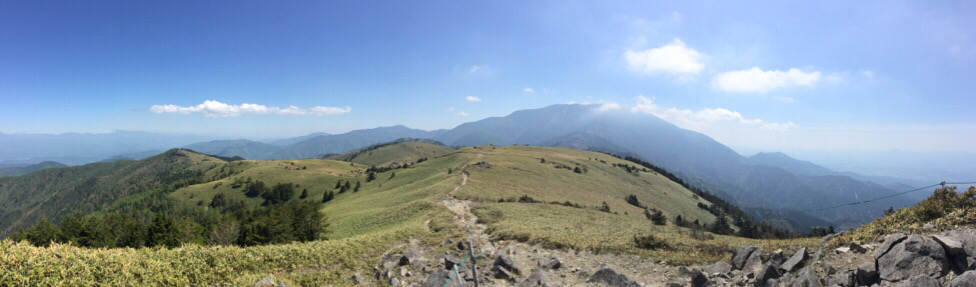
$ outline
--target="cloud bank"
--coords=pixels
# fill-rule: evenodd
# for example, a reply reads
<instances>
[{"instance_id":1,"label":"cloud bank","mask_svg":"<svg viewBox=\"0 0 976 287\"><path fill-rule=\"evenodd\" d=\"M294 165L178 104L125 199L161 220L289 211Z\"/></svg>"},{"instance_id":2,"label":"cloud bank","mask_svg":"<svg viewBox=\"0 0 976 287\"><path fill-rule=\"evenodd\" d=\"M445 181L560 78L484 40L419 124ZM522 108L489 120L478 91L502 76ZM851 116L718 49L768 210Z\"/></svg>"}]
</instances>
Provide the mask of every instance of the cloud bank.
<instances>
[{"instance_id":1,"label":"cloud bank","mask_svg":"<svg viewBox=\"0 0 976 287\"><path fill-rule=\"evenodd\" d=\"M183 114L200 113L207 117L234 117L246 114L269 115L312 115L325 116L345 114L351 112L351 107L339 107L317 106L309 108L305 108L294 106L289 106L285 108L255 104L245 103L238 105L231 105L217 101L212 100L208 100L198 105L192 106L162 105L152 105L149 110L153 113L159 114L170 113L179 113Z\"/></svg>"},{"instance_id":2,"label":"cloud bank","mask_svg":"<svg viewBox=\"0 0 976 287\"><path fill-rule=\"evenodd\" d=\"M688 109L668 108L663 108L659 107L654 103L654 99L642 96L638 96L637 103L631 110L633 112L640 112L654 115L684 128L695 130L699 130L717 125L730 123L735 124L758 127L764 130L777 131L787 131L798 126L792 122L781 123L767 122L761 119L750 119L737 112L722 108L704 108L697 111L693 111Z\"/></svg>"},{"instance_id":3,"label":"cloud bank","mask_svg":"<svg viewBox=\"0 0 976 287\"><path fill-rule=\"evenodd\" d=\"M722 91L748 93L765 93L773 90L791 87L812 87L817 85L821 81L822 75L820 71L805 72L796 68L792 68L787 71L773 70L764 71L757 66L747 70L730 71L717 74L712 80L712 84L714 88Z\"/></svg>"}]
</instances>

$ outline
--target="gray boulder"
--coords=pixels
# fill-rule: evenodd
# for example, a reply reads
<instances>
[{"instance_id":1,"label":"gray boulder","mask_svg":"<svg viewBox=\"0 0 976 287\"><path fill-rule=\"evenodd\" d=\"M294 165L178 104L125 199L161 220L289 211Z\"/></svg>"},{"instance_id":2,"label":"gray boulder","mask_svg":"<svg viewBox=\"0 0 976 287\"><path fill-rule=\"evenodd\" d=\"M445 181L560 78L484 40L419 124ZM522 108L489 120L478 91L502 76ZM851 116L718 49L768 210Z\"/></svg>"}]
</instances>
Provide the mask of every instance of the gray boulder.
<instances>
[{"instance_id":1,"label":"gray boulder","mask_svg":"<svg viewBox=\"0 0 976 287\"><path fill-rule=\"evenodd\" d=\"M951 259L956 268L957 271L962 272L969 270L976 270L976 233L970 231L952 230L938 235L945 238L961 243L961 250L957 248L947 249L950 254Z\"/></svg>"},{"instance_id":2,"label":"gray boulder","mask_svg":"<svg viewBox=\"0 0 976 287\"><path fill-rule=\"evenodd\" d=\"M587 281L588 283L605 284L614 287L640 287L639 284L631 280L624 275L618 273L608 268L603 268L594 273Z\"/></svg>"},{"instance_id":3,"label":"gray boulder","mask_svg":"<svg viewBox=\"0 0 976 287\"><path fill-rule=\"evenodd\" d=\"M841 272L828 276L828 285L837 286L850 287L855 286L856 282L855 281L855 276L853 271L845 271Z\"/></svg>"},{"instance_id":4,"label":"gray boulder","mask_svg":"<svg viewBox=\"0 0 976 287\"><path fill-rule=\"evenodd\" d=\"M878 273L876 269L875 262L871 261L873 262L868 262L859 266L855 272L855 279L857 284L861 286L869 286L873 284L879 283L879 277Z\"/></svg>"},{"instance_id":5,"label":"gray boulder","mask_svg":"<svg viewBox=\"0 0 976 287\"><path fill-rule=\"evenodd\" d=\"M763 287L768 286L767 281L771 279L778 278L780 275L776 267L771 264L766 264L761 268L760 272L756 275L754 285L756 287Z\"/></svg>"},{"instance_id":6,"label":"gray boulder","mask_svg":"<svg viewBox=\"0 0 976 287\"><path fill-rule=\"evenodd\" d=\"M935 279L929 276L925 275L915 275L905 280L893 283L887 286L896 287L941 287L941 284Z\"/></svg>"},{"instance_id":7,"label":"gray boulder","mask_svg":"<svg viewBox=\"0 0 976 287\"><path fill-rule=\"evenodd\" d=\"M703 267L703 271L709 275L718 273L719 274L729 273L732 269L732 265L722 261L720 261Z\"/></svg>"},{"instance_id":8,"label":"gray boulder","mask_svg":"<svg viewBox=\"0 0 976 287\"><path fill-rule=\"evenodd\" d=\"M875 260L879 259L882 256L888 252L894 246L907 238L907 236L901 233L894 233L896 234L887 235L881 246L875 250L874 255Z\"/></svg>"},{"instance_id":9,"label":"gray boulder","mask_svg":"<svg viewBox=\"0 0 976 287\"><path fill-rule=\"evenodd\" d=\"M779 267L784 273L793 271L803 267L804 263L808 258L807 248L803 247L798 250L788 259Z\"/></svg>"},{"instance_id":10,"label":"gray boulder","mask_svg":"<svg viewBox=\"0 0 976 287\"><path fill-rule=\"evenodd\" d=\"M747 246L745 247L740 247L735 250L732 255L730 262L733 270L742 270L750 256L755 251L759 248L752 246Z\"/></svg>"},{"instance_id":11,"label":"gray boulder","mask_svg":"<svg viewBox=\"0 0 976 287\"><path fill-rule=\"evenodd\" d=\"M789 286L792 287L824 287L819 277L811 270L808 268L800 272L799 273Z\"/></svg>"},{"instance_id":12,"label":"gray boulder","mask_svg":"<svg viewBox=\"0 0 976 287\"><path fill-rule=\"evenodd\" d=\"M952 280L949 287L976 287L976 271L971 270L964 273Z\"/></svg>"},{"instance_id":13,"label":"gray boulder","mask_svg":"<svg viewBox=\"0 0 976 287\"><path fill-rule=\"evenodd\" d=\"M907 279L915 275L920 275L941 276L945 274L949 271L949 263L945 252L941 245L930 237L919 235L911 235L902 241L892 246L890 250L882 255L877 261L878 271L881 279L886 281L895 282Z\"/></svg>"},{"instance_id":14,"label":"gray boulder","mask_svg":"<svg viewBox=\"0 0 976 287\"><path fill-rule=\"evenodd\" d=\"M763 253L762 249L757 249L751 253L741 270L748 273L758 273L763 267L763 261L762 259Z\"/></svg>"}]
</instances>

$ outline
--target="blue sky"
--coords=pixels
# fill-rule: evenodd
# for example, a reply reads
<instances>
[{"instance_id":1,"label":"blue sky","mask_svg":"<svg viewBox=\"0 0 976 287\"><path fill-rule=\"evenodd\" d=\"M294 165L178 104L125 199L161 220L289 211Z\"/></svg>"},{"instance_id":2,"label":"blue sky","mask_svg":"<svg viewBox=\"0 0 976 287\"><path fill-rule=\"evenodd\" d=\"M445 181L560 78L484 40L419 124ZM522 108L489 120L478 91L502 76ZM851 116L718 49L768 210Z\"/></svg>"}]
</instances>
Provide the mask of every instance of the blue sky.
<instances>
[{"instance_id":1,"label":"blue sky","mask_svg":"<svg viewBox=\"0 0 976 287\"><path fill-rule=\"evenodd\" d=\"M863 150L976 151L976 16L976 1L812 1L807 3L757 2L562 1L405 1L397 4L390 1L4 1L0 3L0 133L109 132L115 130L139 130L262 138L295 136L317 131L334 132L400 124L423 129L451 128L461 123L559 103L597 103L612 111L654 114L689 129L700 131L742 151Z\"/></svg>"}]
</instances>

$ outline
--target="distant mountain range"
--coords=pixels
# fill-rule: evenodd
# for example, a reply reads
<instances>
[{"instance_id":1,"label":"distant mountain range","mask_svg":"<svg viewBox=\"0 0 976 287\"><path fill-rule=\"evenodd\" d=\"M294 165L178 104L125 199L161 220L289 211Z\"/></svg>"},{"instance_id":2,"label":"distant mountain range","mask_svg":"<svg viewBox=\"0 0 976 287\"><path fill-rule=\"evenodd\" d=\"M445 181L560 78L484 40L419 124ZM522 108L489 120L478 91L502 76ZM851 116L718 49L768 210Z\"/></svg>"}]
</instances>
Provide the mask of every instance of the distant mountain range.
<instances>
[{"instance_id":1,"label":"distant mountain range","mask_svg":"<svg viewBox=\"0 0 976 287\"><path fill-rule=\"evenodd\" d=\"M65 167L68 166L57 162L50 161L46 161L40 163L28 165L18 166L13 166L0 168L0 177L9 176L19 176L33 172L49 168Z\"/></svg>"},{"instance_id":2,"label":"distant mountain range","mask_svg":"<svg viewBox=\"0 0 976 287\"><path fill-rule=\"evenodd\" d=\"M726 146L703 134L683 129L652 115L619 110L603 111L592 105L555 105L544 108L518 111L504 117L494 117L463 124L449 130L427 131L409 128L401 125L353 131L335 135L320 133L266 143L244 139L202 141L193 136L167 136L152 133L122 132L101 135L81 134L68 134L52 136L0 134L0 159L73 157L93 161L109 158L122 159L140 159L170 147L184 147L203 153L229 157L238 156L249 159L292 159L317 158L329 154L337 154L403 138L426 138L436 140L450 146L499 145L535 145L564 147L634 156L675 172L685 180L719 195L745 208L762 208L769 217L791 217L789 210L810 209L872 198L893 193L892 188L909 187L892 178L862 176L857 174L836 172L809 162L798 160L781 153L761 153L746 158ZM910 198L897 197L869 204L812 213L816 217L838 223L861 223L880 214L890 206L901 207L913 203ZM74 147L72 140L81 143Z\"/></svg>"}]
</instances>

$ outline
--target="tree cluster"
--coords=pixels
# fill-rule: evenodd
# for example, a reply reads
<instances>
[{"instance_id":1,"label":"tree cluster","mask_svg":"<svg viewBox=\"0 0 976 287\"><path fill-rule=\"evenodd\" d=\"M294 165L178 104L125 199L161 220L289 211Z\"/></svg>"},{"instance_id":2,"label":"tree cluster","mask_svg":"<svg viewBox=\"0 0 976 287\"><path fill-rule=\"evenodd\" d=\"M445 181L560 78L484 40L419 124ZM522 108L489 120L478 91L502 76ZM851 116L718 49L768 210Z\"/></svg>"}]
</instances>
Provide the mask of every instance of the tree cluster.
<instances>
[{"instance_id":1,"label":"tree cluster","mask_svg":"<svg viewBox=\"0 0 976 287\"><path fill-rule=\"evenodd\" d=\"M94 213L84 216L78 213L65 217L57 224L44 219L29 229L16 232L9 237L16 241L27 241L36 246L48 246L51 242L68 243L78 246L96 248L147 247L162 247L171 248L190 243L197 244L250 246L322 239L327 226L325 217L319 210L319 204L302 201L290 201L251 209L242 202L228 202L221 196L215 196L211 210L169 208L161 211L126 210ZM226 202L223 204L214 204L214 202Z\"/></svg>"}]
</instances>

